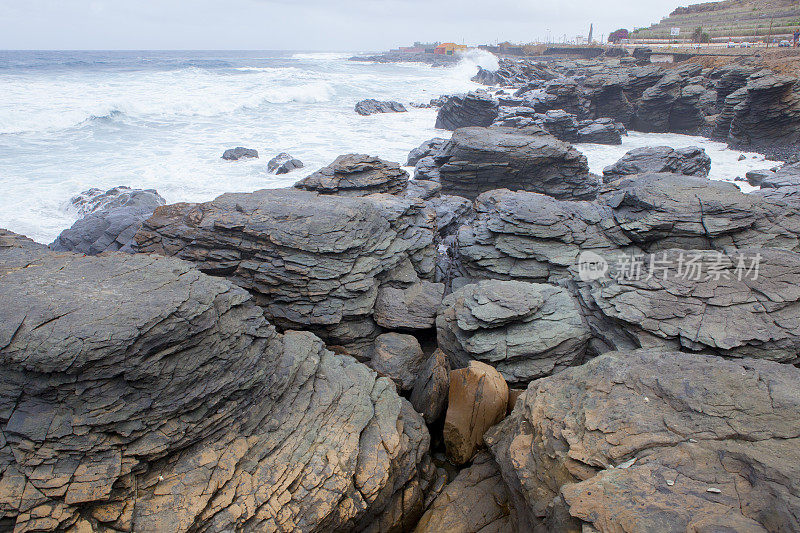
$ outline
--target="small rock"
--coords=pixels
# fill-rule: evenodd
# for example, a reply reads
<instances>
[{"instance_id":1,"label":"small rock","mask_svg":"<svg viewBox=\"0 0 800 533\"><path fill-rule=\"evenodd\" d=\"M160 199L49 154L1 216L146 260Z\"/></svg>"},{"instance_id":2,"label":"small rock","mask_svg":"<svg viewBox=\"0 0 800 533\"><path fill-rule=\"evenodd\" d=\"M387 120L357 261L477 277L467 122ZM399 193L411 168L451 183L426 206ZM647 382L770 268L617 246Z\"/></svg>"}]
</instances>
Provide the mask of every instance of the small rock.
<instances>
[{"instance_id":1,"label":"small rock","mask_svg":"<svg viewBox=\"0 0 800 533\"><path fill-rule=\"evenodd\" d=\"M223 154L222 158L225 160L236 161L240 159L249 158L259 158L258 150L241 147L237 147L235 148L226 150Z\"/></svg>"},{"instance_id":2,"label":"small rock","mask_svg":"<svg viewBox=\"0 0 800 533\"><path fill-rule=\"evenodd\" d=\"M410 400L416 411L422 414L426 423L430 425L440 418L444 411L447 401L448 394L450 365L447 355L438 348L428 359L425 365L421 368L411 393Z\"/></svg>"},{"instance_id":3,"label":"small rock","mask_svg":"<svg viewBox=\"0 0 800 533\"><path fill-rule=\"evenodd\" d=\"M387 333L377 337L374 344L373 355L368 365L378 372L391 378L398 386L399 390L410 390L414 385L417 374L424 361L424 354L417 339L411 335L395 333Z\"/></svg>"},{"instance_id":4,"label":"small rock","mask_svg":"<svg viewBox=\"0 0 800 533\"><path fill-rule=\"evenodd\" d=\"M450 381L447 411L444 428L444 439L448 458L455 464L460 465L469 462L483 442L483 434L505 417L509 394L507 384L501 375L493 367L478 361L471 361L468 367L450 372Z\"/></svg>"},{"instance_id":5,"label":"small rock","mask_svg":"<svg viewBox=\"0 0 800 533\"><path fill-rule=\"evenodd\" d=\"M267 166L269 173L279 175L288 173L299 168L301 168L305 165L299 160L287 153L281 153L269 161Z\"/></svg>"},{"instance_id":6,"label":"small rock","mask_svg":"<svg viewBox=\"0 0 800 533\"><path fill-rule=\"evenodd\" d=\"M334 162L296 183L294 187L300 189L315 191L321 194L333 194L345 196L364 196L376 193L384 193L397 194L404 192L408 185L408 175L397 163L385 161L376 157L362 154L348 154L337 157Z\"/></svg>"},{"instance_id":7,"label":"small rock","mask_svg":"<svg viewBox=\"0 0 800 533\"><path fill-rule=\"evenodd\" d=\"M375 305L374 318L377 324L388 329L399 329L420 330L434 327L437 312L441 304L444 292L444 284L421 281L405 289L389 287L383 287L379 290Z\"/></svg>"},{"instance_id":8,"label":"small rock","mask_svg":"<svg viewBox=\"0 0 800 533\"><path fill-rule=\"evenodd\" d=\"M355 111L360 115L364 116L381 113L390 113L407 112L407 110L403 104L395 101L380 101L373 99L367 99L359 102L355 105Z\"/></svg>"}]
</instances>

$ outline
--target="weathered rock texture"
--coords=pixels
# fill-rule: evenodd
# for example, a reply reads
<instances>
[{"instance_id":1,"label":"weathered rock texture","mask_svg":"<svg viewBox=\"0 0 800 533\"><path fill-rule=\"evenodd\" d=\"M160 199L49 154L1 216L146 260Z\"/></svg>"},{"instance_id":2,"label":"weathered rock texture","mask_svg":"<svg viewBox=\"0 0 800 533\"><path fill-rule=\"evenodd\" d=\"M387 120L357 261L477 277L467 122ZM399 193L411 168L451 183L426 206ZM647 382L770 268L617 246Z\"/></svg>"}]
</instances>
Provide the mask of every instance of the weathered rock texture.
<instances>
[{"instance_id":1,"label":"weathered rock texture","mask_svg":"<svg viewBox=\"0 0 800 533\"><path fill-rule=\"evenodd\" d=\"M375 340L372 357L368 365L382 375L390 377L397 385L398 389L406 391L410 390L414 385L421 366L425 363L424 354L417 339L412 335L393 333L380 334Z\"/></svg>"},{"instance_id":2,"label":"weathered rock texture","mask_svg":"<svg viewBox=\"0 0 800 533\"><path fill-rule=\"evenodd\" d=\"M315 191L321 194L333 194L347 196L361 196L378 193L400 194L407 188L409 175L396 163L388 162L376 157L360 154L348 154L339 157L330 165L319 170L295 184L296 188L306 190Z\"/></svg>"},{"instance_id":3,"label":"weathered rock texture","mask_svg":"<svg viewBox=\"0 0 800 533\"><path fill-rule=\"evenodd\" d=\"M175 256L195 262L203 272L225 276L253 293L258 304L263 306L270 321L284 328L313 329L335 344L366 342L375 336L376 328L372 316L376 297L382 282L391 283L391 273L403 265L406 283L433 278L436 249L434 243L435 213L421 201L389 195L377 195L361 198L319 195L294 188L225 195L205 204L176 204L159 208L136 236L139 251Z\"/></svg>"},{"instance_id":4,"label":"weathered rock texture","mask_svg":"<svg viewBox=\"0 0 800 533\"><path fill-rule=\"evenodd\" d=\"M436 349L417 373L416 379L411 393L410 400L416 411L422 414L426 423L431 424L440 418L446 408L450 380L449 373L451 369L448 357L442 350Z\"/></svg>"},{"instance_id":5,"label":"weathered rock texture","mask_svg":"<svg viewBox=\"0 0 800 533\"><path fill-rule=\"evenodd\" d=\"M491 456L486 451L478 453L470 466L461 471L455 479L447 485L423 516L416 528L414 533L507 533L513 531L509 515L509 493L498 467Z\"/></svg>"},{"instance_id":6,"label":"weathered rock texture","mask_svg":"<svg viewBox=\"0 0 800 533\"><path fill-rule=\"evenodd\" d=\"M633 533L703 531L792 531L800 528L800 491L796 481L800 476L800 393L796 387L800 370L787 365L749 359L734 361L696 354L644 350L603 355L583 365L533 383L519 401L512 415L484 436L509 488L512 522L516 531L625 531Z\"/></svg>"},{"instance_id":7,"label":"weathered rock texture","mask_svg":"<svg viewBox=\"0 0 800 533\"><path fill-rule=\"evenodd\" d=\"M422 330L434 327L437 312L441 303L445 288L444 284L421 281L406 288L397 288L389 286L382 287L378 293L375 305L374 318L377 324L388 329Z\"/></svg>"},{"instance_id":8,"label":"weathered rock texture","mask_svg":"<svg viewBox=\"0 0 800 533\"><path fill-rule=\"evenodd\" d=\"M774 142L787 143L796 143L800 138L800 89L797 78L774 74L769 71L762 71L751 76L745 87L727 97L724 110L717 128L724 128L730 118L728 137L736 143L762 145Z\"/></svg>"},{"instance_id":9,"label":"weathered rock texture","mask_svg":"<svg viewBox=\"0 0 800 533\"><path fill-rule=\"evenodd\" d=\"M373 99L366 99L355 104L354 111L360 115L364 116L381 113L390 113L407 112L407 110L403 104L395 101L380 101Z\"/></svg>"},{"instance_id":10,"label":"weathered rock texture","mask_svg":"<svg viewBox=\"0 0 800 533\"><path fill-rule=\"evenodd\" d=\"M299 332L276 333L246 292L223 279L208 277L175 258L116 254L97 257L50 253L6 234L0 236L0 390L2 441L0 449L0 510L5 526L18 531L108 530L133 531L333 531L409 529L421 512L431 466L426 454L429 437L421 417L395 393L392 384L351 358L333 354L311 333Z\"/></svg>"},{"instance_id":11,"label":"weathered rock texture","mask_svg":"<svg viewBox=\"0 0 800 533\"><path fill-rule=\"evenodd\" d=\"M562 142L549 135L526 135L509 128L476 128L459 128L436 158L439 165L439 173L443 193L473 198L486 191L501 188L538 192L562 199L590 199L596 196L599 186L598 180L589 174L586 158L570 145Z\"/></svg>"},{"instance_id":12,"label":"weathered rock texture","mask_svg":"<svg viewBox=\"0 0 800 533\"><path fill-rule=\"evenodd\" d=\"M465 286L446 297L437 320L437 334L439 347L448 354L455 368L465 367L474 359L494 366L508 382L514 384L528 382L583 362L590 333L582 319L578 305L566 290L557 286L513 281L488 280Z\"/></svg>"},{"instance_id":13,"label":"weathered rock texture","mask_svg":"<svg viewBox=\"0 0 800 533\"><path fill-rule=\"evenodd\" d=\"M508 386L499 373L493 367L477 361L471 361L468 367L451 371L447 410L443 434L448 457L454 464L459 465L469 462L483 442L483 436L486 431L505 417L508 398Z\"/></svg>"},{"instance_id":14,"label":"weathered rock texture","mask_svg":"<svg viewBox=\"0 0 800 533\"><path fill-rule=\"evenodd\" d=\"M54 251L72 251L89 255L94 255L108 251L129 251L135 234L140 229L142 224L153 212L156 208L165 204L165 200L154 190L132 189L122 186L104 192L98 189L90 189L73 198L71 202L83 217L77 221L68 229L63 231L50 246Z\"/></svg>"},{"instance_id":15,"label":"weathered rock texture","mask_svg":"<svg viewBox=\"0 0 800 533\"><path fill-rule=\"evenodd\" d=\"M587 305L597 313L596 336L607 339L612 348L655 347L701 351L724 356L761 358L796 364L800 350L800 288L797 284L800 274L800 254L782 250L755 248L724 252L674 249L623 262L612 263L606 276L581 286L580 292ZM634 265L641 261L641 271Z\"/></svg>"},{"instance_id":16,"label":"weathered rock texture","mask_svg":"<svg viewBox=\"0 0 800 533\"><path fill-rule=\"evenodd\" d=\"M648 173L670 173L704 177L708 176L711 165L711 159L702 148L693 147L676 150L666 146L655 146L634 149L628 152L624 157L614 164L604 169L604 182L611 182L624 176Z\"/></svg>"},{"instance_id":17,"label":"weathered rock texture","mask_svg":"<svg viewBox=\"0 0 800 533\"><path fill-rule=\"evenodd\" d=\"M492 124L498 115L499 103L485 92L472 92L466 95L450 96L439 110L435 127L440 129L451 130L473 126L486 127Z\"/></svg>"}]
</instances>

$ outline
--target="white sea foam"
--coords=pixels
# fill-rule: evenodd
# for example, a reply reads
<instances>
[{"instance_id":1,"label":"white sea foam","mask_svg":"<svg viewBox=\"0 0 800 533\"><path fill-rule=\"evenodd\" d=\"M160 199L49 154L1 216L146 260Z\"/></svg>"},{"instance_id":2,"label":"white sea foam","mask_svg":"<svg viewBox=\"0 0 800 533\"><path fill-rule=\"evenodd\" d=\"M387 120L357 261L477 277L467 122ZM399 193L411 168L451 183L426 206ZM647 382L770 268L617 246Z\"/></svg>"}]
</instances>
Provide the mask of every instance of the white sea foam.
<instances>
[{"instance_id":1,"label":"white sea foam","mask_svg":"<svg viewBox=\"0 0 800 533\"><path fill-rule=\"evenodd\" d=\"M317 61L326 61L343 60L353 56L353 53L325 52L320 52L316 53L296 53L291 56L295 59Z\"/></svg>"}]
</instances>

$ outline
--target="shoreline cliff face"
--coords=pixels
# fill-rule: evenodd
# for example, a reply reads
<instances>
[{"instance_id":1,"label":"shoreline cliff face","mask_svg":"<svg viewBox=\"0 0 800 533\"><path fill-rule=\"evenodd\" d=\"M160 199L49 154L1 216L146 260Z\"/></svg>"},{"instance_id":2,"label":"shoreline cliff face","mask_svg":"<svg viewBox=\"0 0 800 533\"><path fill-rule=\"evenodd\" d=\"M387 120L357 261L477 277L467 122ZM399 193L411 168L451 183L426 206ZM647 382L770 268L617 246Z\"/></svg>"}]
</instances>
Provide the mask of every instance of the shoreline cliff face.
<instances>
[{"instance_id":1,"label":"shoreline cliff face","mask_svg":"<svg viewBox=\"0 0 800 533\"><path fill-rule=\"evenodd\" d=\"M791 531L800 529L800 432L800 165L748 175L757 192L744 194L733 184L708 180L709 160L702 150L661 147L632 151L597 177L570 143L590 134L612 144L632 124L663 128L731 119L729 130L778 142L800 130L788 82L766 72L638 66L615 62L552 62L547 66L503 65L490 79L506 88L447 99L439 115L454 131L451 139L432 139L410 153L414 179L397 164L362 154L347 154L290 188L225 194L210 202L163 205L154 191L108 191L99 209L51 248L0 229L0 524L13 531L320 531L419 532L460 531ZM138 197L147 193L152 201L136 211L114 194Z\"/></svg>"}]
</instances>

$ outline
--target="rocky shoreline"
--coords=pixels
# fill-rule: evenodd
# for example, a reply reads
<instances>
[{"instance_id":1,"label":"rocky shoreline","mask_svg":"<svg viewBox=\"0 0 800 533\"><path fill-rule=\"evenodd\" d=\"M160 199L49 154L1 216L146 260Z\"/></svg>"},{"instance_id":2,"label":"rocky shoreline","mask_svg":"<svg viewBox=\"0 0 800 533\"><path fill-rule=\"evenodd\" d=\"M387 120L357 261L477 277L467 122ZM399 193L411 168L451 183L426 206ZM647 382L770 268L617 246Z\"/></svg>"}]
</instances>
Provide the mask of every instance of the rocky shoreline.
<instances>
[{"instance_id":1,"label":"rocky shoreline","mask_svg":"<svg viewBox=\"0 0 800 533\"><path fill-rule=\"evenodd\" d=\"M717 132L723 140L794 151L800 131L797 80L742 68L653 67L622 60L502 62L499 71L478 73L491 89L444 98L436 125L454 131L450 139L432 139L408 153L413 178L398 164L365 154L346 154L289 188L225 194L209 202L168 204L155 192L122 188L88 191L73 202L84 216L49 247L0 229L0 428L0 525L11 531L360 531L387 532L800 531L800 163L747 175L756 192L745 194L733 184L708 179L710 160L703 150L657 147L635 150L597 176L571 142L618 143L627 130ZM363 113L394 109L370 101Z\"/></svg>"}]
</instances>

